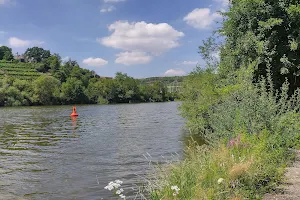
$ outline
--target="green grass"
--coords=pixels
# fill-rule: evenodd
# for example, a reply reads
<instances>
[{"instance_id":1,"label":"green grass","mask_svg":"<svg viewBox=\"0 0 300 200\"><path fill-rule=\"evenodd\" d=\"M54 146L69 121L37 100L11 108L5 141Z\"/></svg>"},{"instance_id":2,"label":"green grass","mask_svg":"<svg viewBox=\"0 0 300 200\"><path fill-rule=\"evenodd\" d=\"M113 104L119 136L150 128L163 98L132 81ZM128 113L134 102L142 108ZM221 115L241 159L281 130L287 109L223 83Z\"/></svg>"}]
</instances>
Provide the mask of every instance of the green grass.
<instances>
[{"instance_id":1,"label":"green grass","mask_svg":"<svg viewBox=\"0 0 300 200\"><path fill-rule=\"evenodd\" d=\"M235 137L235 144L228 146L227 141L223 141L213 148L202 146L192 145L186 152L186 157L184 161L170 165L166 168L162 168L157 179L151 183L150 188L151 199L155 200L166 199L180 199L184 200L195 199L199 200L210 199L222 200L229 199L233 200L250 199L261 199L262 195L275 189L277 185L281 183L284 174L284 170L287 165L292 159L293 155L278 139L281 135L273 135L265 129L258 134L252 135L244 133L240 133L240 141ZM178 195L173 196L174 191L170 188L177 185L180 189Z\"/></svg>"}]
</instances>

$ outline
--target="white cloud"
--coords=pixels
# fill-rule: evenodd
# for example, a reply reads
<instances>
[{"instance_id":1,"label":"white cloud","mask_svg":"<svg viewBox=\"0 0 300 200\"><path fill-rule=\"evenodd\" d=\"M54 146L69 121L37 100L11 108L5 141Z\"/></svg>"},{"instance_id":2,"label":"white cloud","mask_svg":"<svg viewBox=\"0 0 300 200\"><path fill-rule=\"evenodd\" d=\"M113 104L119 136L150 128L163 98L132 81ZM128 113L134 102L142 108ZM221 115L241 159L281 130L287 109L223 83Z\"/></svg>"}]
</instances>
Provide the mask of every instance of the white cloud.
<instances>
[{"instance_id":1,"label":"white cloud","mask_svg":"<svg viewBox=\"0 0 300 200\"><path fill-rule=\"evenodd\" d=\"M35 45L41 45L45 43L46 42L34 40L23 40L16 37L10 37L8 40L9 45L12 47L19 48L23 47L27 47Z\"/></svg>"},{"instance_id":2,"label":"white cloud","mask_svg":"<svg viewBox=\"0 0 300 200\"><path fill-rule=\"evenodd\" d=\"M10 0L0 0L0 5L2 5L6 4L10 2Z\"/></svg>"},{"instance_id":3,"label":"white cloud","mask_svg":"<svg viewBox=\"0 0 300 200\"><path fill-rule=\"evenodd\" d=\"M179 39L184 36L184 33L177 31L173 27L166 23L162 23L158 24L147 23L143 21L134 23L130 23L127 21L117 21L109 26L108 29L113 32L110 36L102 38L98 38L97 41L102 44L109 47L130 51L147 52L152 54L157 55L175 47L179 46Z\"/></svg>"},{"instance_id":4,"label":"white cloud","mask_svg":"<svg viewBox=\"0 0 300 200\"><path fill-rule=\"evenodd\" d=\"M30 46L31 42L32 41L27 40L23 40L15 37L10 37L8 41L10 46L15 47L26 47Z\"/></svg>"},{"instance_id":5,"label":"white cloud","mask_svg":"<svg viewBox=\"0 0 300 200\"><path fill-rule=\"evenodd\" d=\"M117 63L125 65L129 65L144 64L149 63L152 59L152 57L143 52L122 52L116 55L117 59L116 58L115 63Z\"/></svg>"},{"instance_id":6,"label":"white cloud","mask_svg":"<svg viewBox=\"0 0 300 200\"><path fill-rule=\"evenodd\" d=\"M123 2L127 0L104 0L105 3L112 3Z\"/></svg>"},{"instance_id":7,"label":"white cloud","mask_svg":"<svg viewBox=\"0 0 300 200\"><path fill-rule=\"evenodd\" d=\"M180 64L185 65L195 65L199 62L197 61L184 61Z\"/></svg>"},{"instance_id":8,"label":"white cloud","mask_svg":"<svg viewBox=\"0 0 300 200\"><path fill-rule=\"evenodd\" d=\"M0 35L3 35L7 33L8 32L2 31L0 31ZM1 1L2 0L0 0L0 1Z\"/></svg>"},{"instance_id":9,"label":"white cloud","mask_svg":"<svg viewBox=\"0 0 300 200\"><path fill-rule=\"evenodd\" d=\"M110 6L105 8L100 9L100 12L104 13L105 12L110 12L116 9L114 6Z\"/></svg>"},{"instance_id":10,"label":"white cloud","mask_svg":"<svg viewBox=\"0 0 300 200\"><path fill-rule=\"evenodd\" d=\"M211 13L211 10L208 8L196 8L186 16L185 16L183 20L188 24L193 27L199 29L205 29L210 28L213 23L216 19L221 18L221 15L215 12L216 13Z\"/></svg>"},{"instance_id":11,"label":"white cloud","mask_svg":"<svg viewBox=\"0 0 300 200\"><path fill-rule=\"evenodd\" d=\"M171 69L167 70L164 74L166 76L182 76L186 74L186 72L184 70L180 69Z\"/></svg>"},{"instance_id":12,"label":"white cloud","mask_svg":"<svg viewBox=\"0 0 300 200\"><path fill-rule=\"evenodd\" d=\"M16 2L13 0L0 0L0 6L9 5L16 5Z\"/></svg>"},{"instance_id":13,"label":"white cloud","mask_svg":"<svg viewBox=\"0 0 300 200\"><path fill-rule=\"evenodd\" d=\"M89 66L98 67L108 64L108 61L105 60L101 58L96 58L91 57L84 59L82 62L82 63L87 65Z\"/></svg>"}]
</instances>

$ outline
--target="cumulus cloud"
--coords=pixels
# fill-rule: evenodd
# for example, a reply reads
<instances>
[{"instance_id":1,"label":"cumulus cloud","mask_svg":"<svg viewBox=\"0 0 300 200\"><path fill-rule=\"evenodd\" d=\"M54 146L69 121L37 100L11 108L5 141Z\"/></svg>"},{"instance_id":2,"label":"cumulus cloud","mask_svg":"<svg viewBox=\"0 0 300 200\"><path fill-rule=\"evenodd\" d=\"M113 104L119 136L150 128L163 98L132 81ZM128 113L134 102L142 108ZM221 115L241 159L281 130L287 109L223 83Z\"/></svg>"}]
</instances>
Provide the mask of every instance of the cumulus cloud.
<instances>
[{"instance_id":1,"label":"cumulus cloud","mask_svg":"<svg viewBox=\"0 0 300 200\"><path fill-rule=\"evenodd\" d=\"M116 58L115 63L126 65L130 65L143 64L149 63L152 59L152 57L143 52L122 52L116 55L117 59Z\"/></svg>"},{"instance_id":2,"label":"cumulus cloud","mask_svg":"<svg viewBox=\"0 0 300 200\"><path fill-rule=\"evenodd\" d=\"M105 13L106 12L110 12L116 9L114 6L108 6L110 7L102 8L101 7L100 12Z\"/></svg>"},{"instance_id":3,"label":"cumulus cloud","mask_svg":"<svg viewBox=\"0 0 300 200\"><path fill-rule=\"evenodd\" d=\"M187 65L195 65L199 62L197 61L184 61L180 64Z\"/></svg>"},{"instance_id":4,"label":"cumulus cloud","mask_svg":"<svg viewBox=\"0 0 300 200\"><path fill-rule=\"evenodd\" d=\"M8 40L9 45L12 47L19 48L23 47L27 47L35 45L41 45L45 43L43 41L31 40L23 40L19 38L15 37L10 37Z\"/></svg>"},{"instance_id":5,"label":"cumulus cloud","mask_svg":"<svg viewBox=\"0 0 300 200\"><path fill-rule=\"evenodd\" d=\"M44 41L32 40L23 40L19 38L15 37L10 37L8 40L9 45L12 47L19 48L32 46L36 45L35 46L41 45L45 43Z\"/></svg>"},{"instance_id":6,"label":"cumulus cloud","mask_svg":"<svg viewBox=\"0 0 300 200\"><path fill-rule=\"evenodd\" d=\"M91 57L84 59L82 62L82 63L87 65L90 66L94 67L98 67L108 64L108 61L105 60L101 58L96 58Z\"/></svg>"},{"instance_id":7,"label":"cumulus cloud","mask_svg":"<svg viewBox=\"0 0 300 200\"><path fill-rule=\"evenodd\" d=\"M104 0L105 3L112 3L123 2L127 0Z\"/></svg>"},{"instance_id":8,"label":"cumulus cloud","mask_svg":"<svg viewBox=\"0 0 300 200\"><path fill-rule=\"evenodd\" d=\"M184 36L184 33L177 31L173 27L166 23L162 23L158 24L147 23L143 21L134 23L130 23L127 21L117 21L109 26L108 29L113 32L110 36L102 38L98 38L97 40L99 43L112 48L120 49L128 51L147 52L156 55L164 52L175 47L179 46L179 39Z\"/></svg>"},{"instance_id":9,"label":"cumulus cloud","mask_svg":"<svg viewBox=\"0 0 300 200\"><path fill-rule=\"evenodd\" d=\"M31 42L32 41L27 40L23 40L15 37L10 37L8 41L10 46L15 47L26 47L30 46Z\"/></svg>"},{"instance_id":10,"label":"cumulus cloud","mask_svg":"<svg viewBox=\"0 0 300 200\"><path fill-rule=\"evenodd\" d=\"M166 76L182 76L186 74L186 72L184 70L180 69L171 69L167 70L164 74Z\"/></svg>"},{"instance_id":11,"label":"cumulus cloud","mask_svg":"<svg viewBox=\"0 0 300 200\"><path fill-rule=\"evenodd\" d=\"M189 25L195 28L200 29L205 29L210 28L214 21L222 17L217 13L212 13L210 9L208 8L196 8L191 12L186 15L183 20Z\"/></svg>"}]
</instances>

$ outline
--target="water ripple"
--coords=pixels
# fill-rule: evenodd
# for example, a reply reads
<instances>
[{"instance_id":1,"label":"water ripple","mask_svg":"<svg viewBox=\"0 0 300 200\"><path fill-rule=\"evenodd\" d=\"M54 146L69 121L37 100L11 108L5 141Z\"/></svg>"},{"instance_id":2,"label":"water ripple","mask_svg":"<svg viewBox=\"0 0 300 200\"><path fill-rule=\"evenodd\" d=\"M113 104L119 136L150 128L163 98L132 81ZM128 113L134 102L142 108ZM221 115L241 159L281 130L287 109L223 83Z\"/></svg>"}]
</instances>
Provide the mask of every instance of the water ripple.
<instances>
[{"instance_id":1,"label":"water ripple","mask_svg":"<svg viewBox=\"0 0 300 200\"><path fill-rule=\"evenodd\" d=\"M71 106L38 107L0 108L0 154L1 158L0 169L0 197L6 199L98 199L111 197L111 193L103 189L109 181L121 178L124 182L124 189L133 195L132 186L142 181L140 177L145 175L149 167L149 162L143 155L151 156L152 160L161 163L174 159L172 153L181 152L183 146L182 141L184 140L182 132L183 120L178 114L177 109L178 103L158 103L154 104L129 104L100 106L96 105L88 106L78 106L79 117L75 120L70 119L69 115L71 110Z\"/></svg>"}]
</instances>

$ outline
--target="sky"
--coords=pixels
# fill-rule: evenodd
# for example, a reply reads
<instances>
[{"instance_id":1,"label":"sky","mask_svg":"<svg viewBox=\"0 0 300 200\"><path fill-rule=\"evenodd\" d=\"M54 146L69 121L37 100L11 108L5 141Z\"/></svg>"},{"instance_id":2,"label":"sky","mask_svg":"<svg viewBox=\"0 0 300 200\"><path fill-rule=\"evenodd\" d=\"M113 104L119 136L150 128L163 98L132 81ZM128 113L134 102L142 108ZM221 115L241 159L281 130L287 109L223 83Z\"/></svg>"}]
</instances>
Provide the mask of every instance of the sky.
<instances>
[{"instance_id":1,"label":"sky","mask_svg":"<svg viewBox=\"0 0 300 200\"><path fill-rule=\"evenodd\" d=\"M226 8L229 0L50 0L0 0L0 45L9 46L16 53L23 54L28 47L37 46L49 50L53 53L57 53L65 60L71 59L77 61L81 67L93 70L99 75L113 77L116 72L122 72L137 78L157 76L166 76L185 75L192 71L198 63L203 66L204 62L198 52L198 48L202 41L209 37L218 25L217 21L222 17L216 12Z\"/></svg>"}]
</instances>

